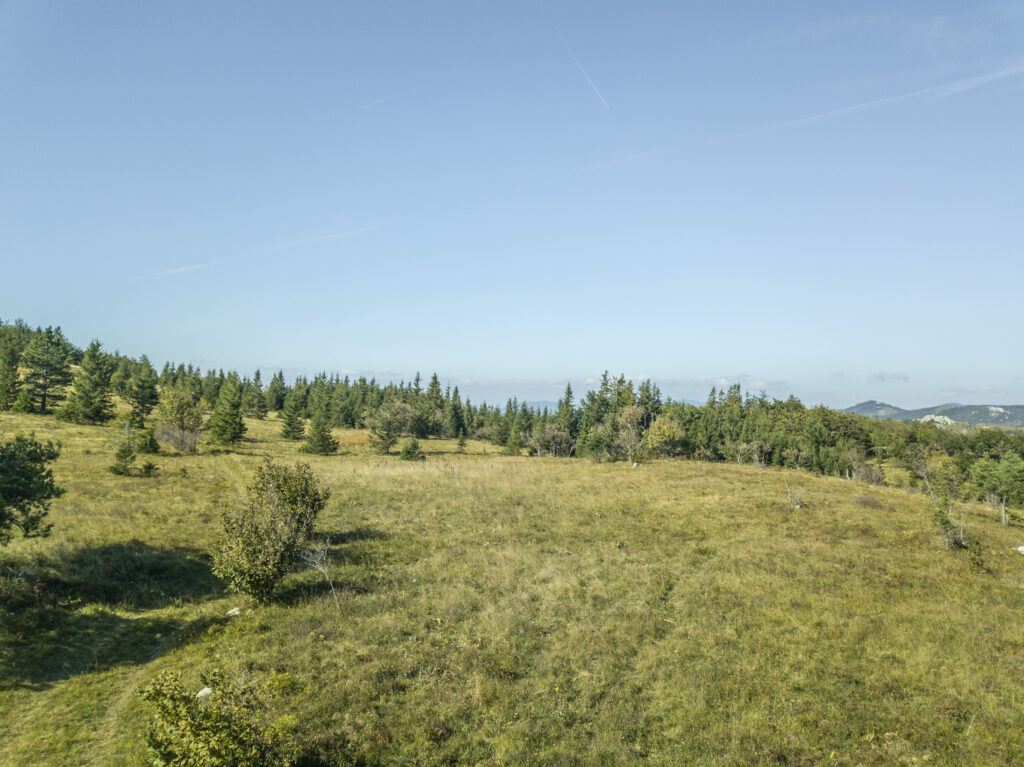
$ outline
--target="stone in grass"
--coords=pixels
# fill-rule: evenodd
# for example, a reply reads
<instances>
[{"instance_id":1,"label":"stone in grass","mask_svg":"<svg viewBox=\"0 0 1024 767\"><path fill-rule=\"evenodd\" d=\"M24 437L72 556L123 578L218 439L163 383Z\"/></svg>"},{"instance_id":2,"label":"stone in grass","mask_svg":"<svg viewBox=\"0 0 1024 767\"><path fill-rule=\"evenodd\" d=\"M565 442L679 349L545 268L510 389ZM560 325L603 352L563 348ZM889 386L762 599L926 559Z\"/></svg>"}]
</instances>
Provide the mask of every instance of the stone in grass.
<instances>
[{"instance_id":1,"label":"stone in grass","mask_svg":"<svg viewBox=\"0 0 1024 767\"><path fill-rule=\"evenodd\" d=\"M199 691L196 695L196 699L201 699L206 697L213 693L212 687L206 686Z\"/></svg>"},{"instance_id":2,"label":"stone in grass","mask_svg":"<svg viewBox=\"0 0 1024 767\"><path fill-rule=\"evenodd\" d=\"M226 617L235 617L241 614L241 607L235 607L226 612Z\"/></svg>"},{"instance_id":3,"label":"stone in grass","mask_svg":"<svg viewBox=\"0 0 1024 767\"><path fill-rule=\"evenodd\" d=\"M1024 546L1018 546L1016 550L1017 550L1018 553L1023 554L1024 554Z\"/></svg>"}]
</instances>

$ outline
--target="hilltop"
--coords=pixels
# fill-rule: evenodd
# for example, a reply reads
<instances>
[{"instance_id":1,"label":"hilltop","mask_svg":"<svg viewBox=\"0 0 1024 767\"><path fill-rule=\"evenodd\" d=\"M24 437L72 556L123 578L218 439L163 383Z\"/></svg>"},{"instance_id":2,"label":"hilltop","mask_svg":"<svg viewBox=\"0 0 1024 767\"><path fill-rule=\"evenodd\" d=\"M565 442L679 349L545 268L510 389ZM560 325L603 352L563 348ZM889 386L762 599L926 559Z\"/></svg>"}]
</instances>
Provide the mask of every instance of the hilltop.
<instances>
[{"instance_id":1,"label":"hilltop","mask_svg":"<svg viewBox=\"0 0 1024 767\"><path fill-rule=\"evenodd\" d=\"M948 403L932 407L908 410L874 400L869 400L845 409L844 412L881 419L902 421L933 420L943 423L944 419L975 426L988 426L1010 428L1024 427L1024 405L1011 406L981 405L964 405L957 403Z\"/></svg>"}]
</instances>

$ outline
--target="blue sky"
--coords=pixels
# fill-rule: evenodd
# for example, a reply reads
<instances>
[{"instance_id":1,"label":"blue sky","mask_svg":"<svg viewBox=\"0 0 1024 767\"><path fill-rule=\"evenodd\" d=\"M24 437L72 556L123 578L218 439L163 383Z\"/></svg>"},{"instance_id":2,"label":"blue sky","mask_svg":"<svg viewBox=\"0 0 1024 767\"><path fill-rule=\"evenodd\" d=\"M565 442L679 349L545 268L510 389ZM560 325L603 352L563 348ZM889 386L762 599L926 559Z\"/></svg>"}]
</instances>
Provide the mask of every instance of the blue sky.
<instances>
[{"instance_id":1,"label":"blue sky","mask_svg":"<svg viewBox=\"0 0 1024 767\"><path fill-rule=\"evenodd\" d=\"M0 1L0 318L61 325L80 344L98 336L109 349L210 366L312 373L324 369L398 378L435 370L476 399L555 399L568 379L581 387L605 370L654 379L672 396L702 399L711 386L737 381L748 388L842 407L871 397L910 407L949 401L1024 404L1021 291L1024 280L1024 5L1017 3L250 3L63 3Z\"/></svg>"}]
</instances>

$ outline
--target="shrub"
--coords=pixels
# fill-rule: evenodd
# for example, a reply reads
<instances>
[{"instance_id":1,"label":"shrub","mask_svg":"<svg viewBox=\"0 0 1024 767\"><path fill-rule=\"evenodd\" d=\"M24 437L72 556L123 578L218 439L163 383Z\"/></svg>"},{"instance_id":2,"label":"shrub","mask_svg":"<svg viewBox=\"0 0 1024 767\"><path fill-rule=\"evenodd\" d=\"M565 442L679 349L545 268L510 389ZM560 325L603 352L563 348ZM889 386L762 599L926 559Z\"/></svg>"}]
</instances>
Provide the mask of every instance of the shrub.
<instances>
[{"instance_id":1,"label":"shrub","mask_svg":"<svg viewBox=\"0 0 1024 767\"><path fill-rule=\"evenodd\" d=\"M285 754L283 734L269 721L264 691L252 684L232 684L219 669L201 676L203 688L198 694L186 690L178 674L165 671L141 692L141 696L153 706L155 710L145 736L152 764L161 766L186 765L197 767L262 767L266 765L286 765L294 763Z\"/></svg>"},{"instance_id":2,"label":"shrub","mask_svg":"<svg viewBox=\"0 0 1024 767\"><path fill-rule=\"evenodd\" d=\"M142 465L141 470L141 476L146 477L153 477L157 475L158 468L153 462L147 461Z\"/></svg>"},{"instance_id":3,"label":"shrub","mask_svg":"<svg viewBox=\"0 0 1024 767\"><path fill-rule=\"evenodd\" d=\"M248 594L262 602L269 602L276 587L299 557L305 544L310 539L315 521L330 495L329 490L320 488L308 464L299 463L292 467L278 465L268 458L258 469L248 489L246 503L223 513L222 519L227 539L215 556L214 572L235 590Z\"/></svg>"},{"instance_id":4,"label":"shrub","mask_svg":"<svg viewBox=\"0 0 1024 767\"><path fill-rule=\"evenodd\" d=\"M460 434L457 441L457 453L464 453L467 445L467 440L465 434Z\"/></svg>"},{"instance_id":5,"label":"shrub","mask_svg":"<svg viewBox=\"0 0 1024 767\"><path fill-rule=\"evenodd\" d=\"M401 460L413 461L424 460L426 457L421 448L418 439L412 438L403 444L400 453Z\"/></svg>"}]
</instances>

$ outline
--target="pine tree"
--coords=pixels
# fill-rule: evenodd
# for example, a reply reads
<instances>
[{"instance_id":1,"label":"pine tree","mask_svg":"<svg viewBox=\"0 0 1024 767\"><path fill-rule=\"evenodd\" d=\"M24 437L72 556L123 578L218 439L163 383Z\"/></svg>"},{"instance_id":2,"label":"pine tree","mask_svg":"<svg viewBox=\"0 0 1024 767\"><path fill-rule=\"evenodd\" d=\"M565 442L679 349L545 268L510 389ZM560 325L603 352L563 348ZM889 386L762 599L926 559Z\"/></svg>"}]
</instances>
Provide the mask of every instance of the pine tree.
<instances>
[{"instance_id":1,"label":"pine tree","mask_svg":"<svg viewBox=\"0 0 1024 767\"><path fill-rule=\"evenodd\" d=\"M114 370L112 360L102 352L100 341L94 340L89 346L84 354L79 371L74 380L74 388L67 400L63 409L70 421L98 424L108 421L115 415L111 398L111 380Z\"/></svg>"},{"instance_id":2,"label":"pine tree","mask_svg":"<svg viewBox=\"0 0 1024 767\"><path fill-rule=\"evenodd\" d=\"M318 412L314 414L310 424L310 428L305 442L299 450L302 452L320 455L327 455L336 453L338 445L331 432L329 417L329 408L322 405Z\"/></svg>"},{"instance_id":3,"label":"pine tree","mask_svg":"<svg viewBox=\"0 0 1024 767\"><path fill-rule=\"evenodd\" d=\"M246 382L243 400L243 411L246 416L262 420L266 416L268 411L264 393L262 388L260 371L256 370L254 380Z\"/></svg>"},{"instance_id":4,"label":"pine tree","mask_svg":"<svg viewBox=\"0 0 1024 767\"><path fill-rule=\"evenodd\" d=\"M573 400L573 394L571 383L567 383L566 389L563 397L559 402L555 417L556 424L569 435L572 440L576 438L579 428L579 414L574 405Z\"/></svg>"},{"instance_id":5,"label":"pine tree","mask_svg":"<svg viewBox=\"0 0 1024 767\"><path fill-rule=\"evenodd\" d=\"M127 402L131 384L132 370L131 361L126 357L120 357L115 371L111 380L114 391L124 400Z\"/></svg>"},{"instance_id":6,"label":"pine tree","mask_svg":"<svg viewBox=\"0 0 1024 767\"><path fill-rule=\"evenodd\" d=\"M130 409L130 416L132 423L140 429L144 424L145 419L157 404L158 400L158 392L157 388L158 376L144 354L133 372L128 388L127 399Z\"/></svg>"},{"instance_id":7,"label":"pine tree","mask_svg":"<svg viewBox=\"0 0 1024 767\"><path fill-rule=\"evenodd\" d=\"M450 438L455 438L464 434L466 430L464 413L459 394L458 387L456 386L451 396L446 399L445 405L444 420L446 436Z\"/></svg>"},{"instance_id":8,"label":"pine tree","mask_svg":"<svg viewBox=\"0 0 1024 767\"><path fill-rule=\"evenodd\" d=\"M283 371L279 370L273 377L264 395L266 406L269 411L281 411L284 405L284 401L288 391L285 384Z\"/></svg>"},{"instance_id":9,"label":"pine tree","mask_svg":"<svg viewBox=\"0 0 1024 767\"><path fill-rule=\"evenodd\" d=\"M241 413L242 398L241 385L236 374L230 373L221 387L209 424L210 437L213 441L223 444L235 444L240 441L246 430Z\"/></svg>"},{"instance_id":10,"label":"pine tree","mask_svg":"<svg viewBox=\"0 0 1024 767\"><path fill-rule=\"evenodd\" d=\"M63 401L65 388L72 380L69 356L69 347L59 328L48 327L44 330L37 330L23 353L21 363L27 370L24 379L26 398L32 410L42 413L47 413L51 407Z\"/></svg>"},{"instance_id":11,"label":"pine tree","mask_svg":"<svg viewBox=\"0 0 1024 767\"><path fill-rule=\"evenodd\" d=\"M17 400L21 384L18 369L20 354L15 338L5 337L0 344L0 410L8 410L12 408Z\"/></svg>"},{"instance_id":12,"label":"pine tree","mask_svg":"<svg viewBox=\"0 0 1024 767\"><path fill-rule=\"evenodd\" d=\"M305 426L302 411L301 395L294 390L285 397L281 414L281 418L283 422L281 434L285 439L294 440L302 440L305 432Z\"/></svg>"}]
</instances>

